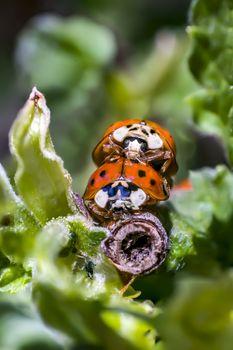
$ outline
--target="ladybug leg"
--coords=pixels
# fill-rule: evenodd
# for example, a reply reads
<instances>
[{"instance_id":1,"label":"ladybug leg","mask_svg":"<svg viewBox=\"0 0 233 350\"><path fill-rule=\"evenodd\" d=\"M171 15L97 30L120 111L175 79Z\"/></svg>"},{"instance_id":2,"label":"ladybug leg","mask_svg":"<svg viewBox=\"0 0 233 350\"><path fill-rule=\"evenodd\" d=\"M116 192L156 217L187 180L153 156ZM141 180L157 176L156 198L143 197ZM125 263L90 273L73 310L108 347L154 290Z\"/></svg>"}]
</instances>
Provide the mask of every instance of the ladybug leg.
<instances>
[{"instance_id":1,"label":"ladybug leg","mask_svg":"<svg viewBox=\"0 0 233 350\"><path fill-rule=\"evenodd\" d=\"M81 214L90 221L91 217L85 204L83 199L77 192L73 192L72 195L73 201L75 205L78 209Z\"/></svg>"},{"instance_id":2,"label":"ladybug leg","mask_svg":"<svg viewBox=\"0 0 233 350\"><path fill-rule=\"evenodd\" d=\"M86 206L89 211L90 214L95 221L99 223L106 223L106 220L110 220L108 219L112 216L108 212L98 207L94 201L89 201Z\"/></svg>"},{"instance_id":3,"label":"ladybug leg","mask_svg":"<svg viewBox=\"0 0 233 350\"><path fill-rule=\"evenodd\" d=\"M176 173L178 169L178 166L176 162L175 158L171 158L166 160L161 168L160 172L163 174L166 173L171 176L172 175Z\"/></svg>"},{"instance_id":4,"label":"ladybug leg","mask_svg":"<svg viewBox=\"0 0 233 350\"><path fill-rule=\"evenodd\" d=\"M102 164L112 162L119 159L120 157L120 155L119 154L115 154L115 152L113 152L113 153L105 157L105 158Z\"/></svg>"},{"instance_id":5,"label":"ladybug leg","mask_svg":"<svg viewBox=\"0 0 233 350\"><path fill-rule=\"evenodd\" d=\"M164 151L165 150L153 150L155 151L151 151L147 152L145 159L146 162L155 162L154 166L158 165L157 164L156 165L157 161L159 166L161 162L161 168L157 170L162 174L165 174L171 176L177 172L178 168L173 152L172 152L168 150Z\"/></svg>"},{"instance_id":6,"label":"ladybug leg","mask_svg":"<svg viewBox=\"0 0 233 350\"><path fill-rule=\"evenodd\" d=\"M136 157L135 158L133 161L137 162L141 164L145 164L147 162L140 156Z\"/></svg>"},{"instance_id":7,"label":"ladybug leg","mask_svg":"<svg viewBox=\"0 0 233 350\"><path fill-rule=\"evenodd\" d=\"M111 153L109 152L114 153L121 154L122 152L122 147L118 145L118 144L113 141L112 136L109 136L108 141L108 142L103 145L103 148L106 153Z\"/></svg>"},{"instance_id":8,"label":"ladybug leg","mask_svg":"<svg viewBox=\"0 0 233 350\"><path fill-rule=\"evenodd\" d=\"M112 139L111 135L108 140L108 143L104 144L103 148L105 153L107 154L109 154L105 157L104 162L110 162L114 160L119 158L121 155L123 151L122 147L114 142Z\"/></svg>"},{"instance_id":9,"label":"ladybug leg","mask_svg":"<svg viewBox=\"0 0 233 350\"><path fill-rule=\"evenodd\" d=\"M149 162L155 160L162 160L166 161L168 159L172 158L173 156L172 152L168 151L160 150L150 150L145 154L145 158L147 162Z\"/></svg>"}]
</instances>

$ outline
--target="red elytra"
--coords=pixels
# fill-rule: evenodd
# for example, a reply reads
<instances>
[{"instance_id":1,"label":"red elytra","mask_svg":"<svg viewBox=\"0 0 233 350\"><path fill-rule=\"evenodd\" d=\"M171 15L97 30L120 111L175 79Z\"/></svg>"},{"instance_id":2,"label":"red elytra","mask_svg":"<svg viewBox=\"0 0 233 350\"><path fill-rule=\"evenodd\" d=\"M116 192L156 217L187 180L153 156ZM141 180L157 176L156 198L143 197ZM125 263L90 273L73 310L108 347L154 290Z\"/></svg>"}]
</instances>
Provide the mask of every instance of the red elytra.
<instances>
[{"instance_id":1,"label":"red elytra","mask_svg":"<svg viewBox=\"0 0 233 350\"><path fill-rule=\"evenodd\" d=\"M148 203L149 202L153 203L157 201L162 201L167 199L169 195L169 186L164 178L156 171L149 165L144 163L135 163L128 159L124 158L120 158L114 162L105 163L96 170L91 176L88 183L87 187L83 196L84 200L92 200L95 196L98 191L107 185L115 181L119 180L123 180L128 181L132 183L143 190L149 197Z\"/></svg>"},{"instance_id":2,"label":"red elytra","mask_svg":"<svg viewBox=\"0 0 233 350\"><path fill-rule=\"evenodd\" d=\"M95 148L92 154L93 159L97 166L100 165L111 157L118 156L126 156L126 158L133 159L150 163L155 169L166 175L171 176L176 173L178 168L175 157L176 157L176 148L174 140L169 132L158 124L148 120L132 119L128 119L123 121L119 121L113 124L107 129L102 138ZM146 143L146 149L135 152L127 151L124 143L125 139L131 136L135 138L139 134L136 130L135 125L139 128L141 128L141 135L137 137ZM126 135L126 137L122 136L119 138L114 136L117 130L121 130L122 126L129 129ZM153 149L148 141L152 137L157 137L157 142L160 142Z\"/></svg>"}]
</instances>

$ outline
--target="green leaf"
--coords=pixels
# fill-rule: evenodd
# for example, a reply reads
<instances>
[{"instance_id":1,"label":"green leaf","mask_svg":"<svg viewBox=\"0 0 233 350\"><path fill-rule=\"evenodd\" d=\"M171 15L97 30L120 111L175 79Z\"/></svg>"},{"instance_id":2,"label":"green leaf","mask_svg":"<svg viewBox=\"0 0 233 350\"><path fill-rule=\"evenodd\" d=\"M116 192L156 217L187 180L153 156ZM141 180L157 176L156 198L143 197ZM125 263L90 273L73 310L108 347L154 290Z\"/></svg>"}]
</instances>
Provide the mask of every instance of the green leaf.
<instances>
[{"instance_id":1,"label":"green leaf","mask_svg":"<svg viewBox=\"0 0 233 350\"><path fill-rule=\"evenodd\" d=\"M58 338L56 334L51 331L51 329L46 328L38 317L35 308L30 299L29 288L22 293L11 295L6 293L1 295L0 307L1 311L0 316L0 348L6 350L21 350L32 349L55 350L60 350L64 349L64 339ZM11 330L14 330L14 336L12 336Z\"/></svg>"},{"instance_id":2,"label":"green leaf","mask_svg":"<svg viewBox=\"0 0 233 350\"><path fill-rule=\"evenodd\" d=\"M29 283L31 280L31 271L30 269L26 270L23 266L19 265L12 265L6 268L1 270L0 285L0 292L16 293L18 292L25 287L25 285Z\"/></svg>"},{"instance_id":3,"label":"green leaf","mask_svg":"<svg viewBox=\"0 0 233 350\"><path fill-rule=\"evenodd\" d=\"M42 223L56 217L66 215L72 212L71 197L71 177L64 168L62 159L56 154L50 137L48 129L50 121L50 113L48 109L43 95L34 88L29 98L24 107L20 112L11 129L10 134L10 141L11 151L17 160L17 172L15 178L16 186L19 193L28 207Z\"/></svg>"},{"instance_id":4,"label":"green leaf","mask_svg":"<svg viewBox=\"0 0 233 350\"><path fill-rule=\"evenodd\" d=\"M209 348L216 350L229 350L232 348L233 334L233 323L232 319L233 303L233 295L232 272L229 274L224 274L215 278L191 278L187 277L178 281L176 292L172 299L166 304L164 310L157 318L156 325L166 345L166 350L178 350L183 349L196 350L205 350Z\"/></svg>"},{"instance_id":5,"label":"green leaf","mask_svg":"<svg viewBox=\"0 0 233 350\"><path fill-rule=\"evenodd\" d=\"M171 247L167 263L168 267L174 269L184 266L187 270L195 268L196 273L212 274L222 266L230 266L233 262L232 256L233 250L233 242L231 226L233 222L233 175L225 166L220 166L215 169L205 169L200 172L191 172L191 179L193 190L189 191L182 191L173 195L170 201L174 209L170 213L171 227L170 237Z\"/></svg>"},{"instance_id":6,"label":"green leaf","mask_svg":"<svg viewBox=\"0 0 233 350\"><path fill-rule=\"evenodd\" d=\"M79 292L91 297L104 294L115 291L121 287L122 283L116 269L106 259L101 253L99 248L101 240L105 237L105 230L97 229L84 220L81 216L77 215L50 221L43 229L37 237L34 252L33 254L37 262L38 267L34 278L42 280L47 283L56 285L58 278L65 289L67 284L74 284L74 277L80 282ZM88 265L89 261L94 272L89 277Z\"/></svg>"},{"instance_id":7,"label":"green leaf","mask_svg":"<svg viewBox=\"0 0 233 350\"><path fill-rule=\"evenodd\" d=\"M193 41L193 50L190 59L190 67L193 74L204 86L216 88L227 85L232 85L233 81L233 64L232 60L233 46L232 28L233 22L233 14L232 16L233 5L231 0L225 0L221 1L213 0L198 0L193 2L191 9L191 27L189 27L188 31Z\"/></svg>"},{"instance_id":8,"label":"green leaf","mask_svg":"<svg viewBox=\"0 0 233 350\"><path fill-rule=\"evenodd\" d=\"M57 219L48 223L38 237L34 252L34 256L37 262L37 268L34 273L33 280L33 295L42 317L49 325L74 339L76 343L93 344L97 345L104 349L123 349L127 350L134 349L154 349L154 338L155 332L151 321L154 315L152 306L126 301L119 296L119 289L123 285L116 270L99 251L100 238L105 233L93 228L78 215ZM92 274L88 273L85 262L86 259L91 259L93 270ZM92 247L86 242L93 238ZM138 340L134 337L138 333ZM89 251L93 252L90 256Z\"/></svg>"},{"instance_id":9,"label":"green leaf","mask_svg":"<svg viewBox=\"0 0 233 350\"><path fill-rule=\"evenodd\" d=\"M233 94L232 86L233 82L233 32L232 28L233 24L233 5L231 0L216 1L208 0L198 0L193 2L191 9L191 26L187 29L192 41L192 50L189 61L189 66L193 75L205 89L202 94L196 94L188 99L193 107L195 120L205 131L215 133L220 137L227 150L229 159L233 165ZM216 122L216 115L221 120Z\"/></svg>"},{"instance_id":10,"label":"green leaf","mask_svg":"<svg viewBox=\"0 0 233 350\"><path fill-rule=\"evenodd\" d=\"M33 215L25 206L22 201L15 193L3 168L0 163L0 251L2 251L2 259L0 259L0 268L8 267L10 262L15 263L23 263L26 256L28 256L32 248L34 242L34 238L40 227L40 225Z\"/></svg>"},{"instance_id":11,"label":"green leaf","mask_svg":"<svg viewBox=\"0 0 233 350\"><path fill-rule=\"evenodd\" d=\"M0 292L11 293L16 293L25 287L25 285L31 281L31 269L25 259L29 255L32 250L34 238L40 227L33 215L26 209L22 201L15 193L3 168L0 163Z\"/></svg>"}]
</instances>

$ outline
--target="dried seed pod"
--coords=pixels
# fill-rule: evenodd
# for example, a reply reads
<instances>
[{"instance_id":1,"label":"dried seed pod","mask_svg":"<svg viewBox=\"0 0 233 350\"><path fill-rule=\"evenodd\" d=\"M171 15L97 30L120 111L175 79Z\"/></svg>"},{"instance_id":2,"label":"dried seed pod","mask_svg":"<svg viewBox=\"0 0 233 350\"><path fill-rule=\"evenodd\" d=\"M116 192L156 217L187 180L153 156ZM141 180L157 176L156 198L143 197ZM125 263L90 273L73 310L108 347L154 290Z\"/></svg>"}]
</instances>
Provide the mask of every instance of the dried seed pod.
<instances>
[{"instance_id":1,"label":"dried seed pod","mask_svg":"<svg viewBox=\"0 0 233 350\"><path fill-rule=\"evenodd\" d=\"M102 249L105 254L120 271L136 276L137 275L149 273L158 267L165 259L168 247L168 237L159 219L150 213L138 214L130 215L126 218L113 224L109 229L111 234L102 243Z\"/></svg>"}]
</instances>

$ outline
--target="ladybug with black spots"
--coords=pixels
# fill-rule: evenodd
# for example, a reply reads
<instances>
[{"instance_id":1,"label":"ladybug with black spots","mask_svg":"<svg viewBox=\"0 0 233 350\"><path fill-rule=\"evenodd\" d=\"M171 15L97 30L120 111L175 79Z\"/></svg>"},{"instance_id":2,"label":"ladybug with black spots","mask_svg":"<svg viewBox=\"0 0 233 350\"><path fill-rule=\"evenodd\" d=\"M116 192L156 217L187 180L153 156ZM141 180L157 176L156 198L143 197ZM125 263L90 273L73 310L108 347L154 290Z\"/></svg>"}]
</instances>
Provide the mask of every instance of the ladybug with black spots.
<instances>
[{"instance_id":1,"label":"ladybug with black spots","mask_svg":"<svg viewBox=\"0 0 233 350\"><path fill-rule=\"evenodd\" d=\"M111 218L119 218L120 215L131 212L139 211L145 206L168 199L170 191L170 186L167 180L149 165L144 163L136 163L129 159L121 157L110 162L111 161L105 163L101 166L91 175L85 192L83 197L89 210L98 217Z\"/></svg>"},{"instance_id":2,"label":"ladybug with black spots","mask_svg":"<svg viewBox=\"0 0 233 350\"><path fill-rule=\"evenodd\" d=\"M105 162L118 157L123 157L143 163L148 163L157 171L165 176L169 177L173 175L177 172L178 168L176 161L176 148L175 143L171 135L167 130L156 123L148 120L128 119L129 120L119 121L110 126L106 131L100 142L96 146L92 154L94 162L99 166Z\"/></svg>"}]
</instances>

